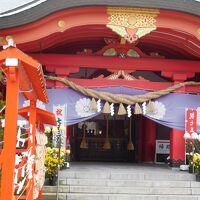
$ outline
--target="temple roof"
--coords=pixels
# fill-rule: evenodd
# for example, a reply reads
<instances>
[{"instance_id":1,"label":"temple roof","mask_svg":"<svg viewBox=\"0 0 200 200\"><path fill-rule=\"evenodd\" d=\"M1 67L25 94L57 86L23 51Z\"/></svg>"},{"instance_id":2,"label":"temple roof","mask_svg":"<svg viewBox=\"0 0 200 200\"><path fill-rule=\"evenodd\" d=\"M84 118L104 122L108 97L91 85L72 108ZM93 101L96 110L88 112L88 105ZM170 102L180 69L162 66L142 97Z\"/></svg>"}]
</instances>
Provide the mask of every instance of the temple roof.
<instances>
[{"instance_id":1,"label":"temple roof","mask_svg":"<svg viewBox=\"0 0 200 200\"><path fill-rule=\"evenodd\" d=\"M1 29L13 27L33 22L42 18L48 15L57 11L69 8L84 6L104 5L111 6L130 6L139 7L158 8L163 9L174 10L189 13L200 17L200 0L147 0L149 1L143 0L125 0L121 1L115 0L94 0L90 1L82 0L56 0L58 1L52 0L0 0L1 5L0 8L0 27Z\"/></svg>"}]
</instances>

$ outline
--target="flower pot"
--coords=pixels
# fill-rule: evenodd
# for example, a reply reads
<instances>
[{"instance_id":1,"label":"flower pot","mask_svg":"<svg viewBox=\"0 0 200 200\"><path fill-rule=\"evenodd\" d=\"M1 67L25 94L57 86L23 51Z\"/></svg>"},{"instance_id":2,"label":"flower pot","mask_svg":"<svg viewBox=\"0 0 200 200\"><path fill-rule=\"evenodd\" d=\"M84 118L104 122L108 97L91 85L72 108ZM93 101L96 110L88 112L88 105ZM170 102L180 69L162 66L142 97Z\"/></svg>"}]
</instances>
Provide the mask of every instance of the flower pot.
<instances>
[{"instance_id":1,"label":"flower pot","mask_svg":"<svg viewBox=\"0 0 200 200\"><path fill-rule=\"evenodd\" d=\"M199 182L200 182L200 175L198 174L196 174L196 181Z\"/></svg>"},{"instance_id":2,"label":"flower pot","mask_svg":"<svg viewBox=\"0 0 200 200\"><path fill-rule=\"evenodd\" d=\"M49 178L49 185L54 186L58 185L57 184L57 176L52 176L50 177Z\"/></svg>"},{"instance_id":3,"label":"flower pot","mask_svg":"<svg viewBox=\"0 0 200 200\"><path fill-rule=\"evenodd\" d=\"M191 164L189 167L189 173L193 173L194 171L193 170L193 166Z\"/></svg>"}]
</instances>

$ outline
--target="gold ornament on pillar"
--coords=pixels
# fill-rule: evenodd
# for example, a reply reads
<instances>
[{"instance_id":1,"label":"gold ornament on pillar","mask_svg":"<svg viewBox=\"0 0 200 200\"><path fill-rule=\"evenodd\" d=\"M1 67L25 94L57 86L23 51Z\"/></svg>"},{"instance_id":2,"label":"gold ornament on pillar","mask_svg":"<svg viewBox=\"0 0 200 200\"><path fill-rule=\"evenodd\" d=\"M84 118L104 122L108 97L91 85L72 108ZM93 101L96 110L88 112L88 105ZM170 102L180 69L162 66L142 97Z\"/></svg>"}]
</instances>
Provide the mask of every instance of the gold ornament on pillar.
<instances>
[{"instance_id":1,"label":"gold ornament on pillar","mask_svg":"<svg viewBox=\"0 0 200 200\"><path fill-rule=\"evenodd\" d=\"M103 149L107 150L111 149L111 145L109 137L109 126L108 115L105 115L106 121L106 137L105 142L103 146Z\"/></svg>"},{"instance_id":2,"label":"gold ornament on pillar","mask_svg":"<svg viewBox=\"0 0 200 200\"><path fill-rule=\"evenodd\" d=\"M129 123L129 141L127 146L127 150L131 151L134 150L134 146L132 140L132 120L130 119L132 119L130 116Z\"/></svg>"},{"instance_id":3,"label":"gold ornament on pillar","mask_svg":"<svg viewBox=\"0 0 200 200\"><path fill-rule=\"evenodd\" d=\"M156 25L156 18L159 14L159 10L157 9L152 9L136 8L132 8L122 7L124 8L116 7L108 7L107 10L108 17L108 21L109 21L106 26L119 35L124 38L130 43L134 43L135 42L140 38L148 34L157 28Z\"/></svg>"},{"instance_id":4,"label":"gold ornament on pillar","mask_svg":"<svg viewBox=\"0 0 200 200\"><path fill-rule=\"evenodd\" d=\"M88 148L88 144L86 140L86 125L84 122L83 127L83 136L80 146L81 149L87 149Z\"/></svg>"}]
</instances>

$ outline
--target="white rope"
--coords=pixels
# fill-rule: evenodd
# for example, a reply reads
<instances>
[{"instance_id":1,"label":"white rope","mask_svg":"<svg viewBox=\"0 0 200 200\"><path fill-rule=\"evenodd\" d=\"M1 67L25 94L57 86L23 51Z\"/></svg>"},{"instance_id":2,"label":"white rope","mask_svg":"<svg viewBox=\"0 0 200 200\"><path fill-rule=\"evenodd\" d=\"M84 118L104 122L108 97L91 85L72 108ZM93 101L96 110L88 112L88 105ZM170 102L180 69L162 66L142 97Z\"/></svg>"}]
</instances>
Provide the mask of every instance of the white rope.
<instances>
[{"instance_id":1,"label":"white rope","mask_svg":"<svg viewBox=\"0 0 200 200\"><path fill-rule=\"evenodd\" d=\"M19 200L21 196L22 196L29 184L30 180L29 180L24 189L18 197L17 200Z\"/></svg>"}]
</instances>

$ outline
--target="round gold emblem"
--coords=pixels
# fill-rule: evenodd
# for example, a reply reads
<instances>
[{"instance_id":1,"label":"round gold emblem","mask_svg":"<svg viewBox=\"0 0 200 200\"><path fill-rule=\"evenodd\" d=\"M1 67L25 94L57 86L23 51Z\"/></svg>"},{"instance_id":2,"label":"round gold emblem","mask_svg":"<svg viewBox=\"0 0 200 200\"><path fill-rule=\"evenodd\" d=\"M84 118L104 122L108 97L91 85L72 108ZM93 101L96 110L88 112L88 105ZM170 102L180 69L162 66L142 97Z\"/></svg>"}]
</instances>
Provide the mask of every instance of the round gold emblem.
<instances>
[{"instance_id":1,"label":"round gold emblem","mask_svg":"<svg viewBox=\"0 0 200 200\"><path fill-rule=\"evenodd\" d=\"M128 24L130 25L134 25L137 21L137 20L134 16L130 16L128 19Z\"/></svg>"},{"instance_id":2,"label":"round gold emblem","mask_svg":"<svg viewBox=\"0 0 200 200\"><path fill-rule=\"evenodd\" d=\"M65 21L63 20L59 20L58 23L58 27L62 28L65 27Z\"/></svg>"}]
</instances>

